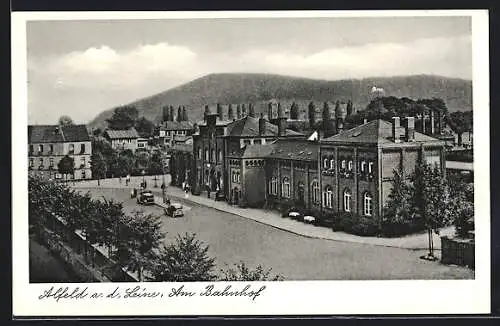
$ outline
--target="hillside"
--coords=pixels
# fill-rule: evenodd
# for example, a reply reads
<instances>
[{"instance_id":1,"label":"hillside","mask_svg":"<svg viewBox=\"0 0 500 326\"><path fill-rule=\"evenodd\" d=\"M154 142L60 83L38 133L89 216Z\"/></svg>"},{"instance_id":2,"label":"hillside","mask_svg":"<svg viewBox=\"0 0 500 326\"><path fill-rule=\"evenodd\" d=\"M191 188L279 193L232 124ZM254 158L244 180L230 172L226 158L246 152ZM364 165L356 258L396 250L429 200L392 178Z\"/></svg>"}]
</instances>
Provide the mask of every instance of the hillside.
<instances>
[{"instance_id":1,"label":"hillside","mask_svg":"<svg viewBox=\"0 0 500 326\"><path fill-rule=\"evenodd\" d=\"M160 118L162 105L171 105L175 107L181 105L186 106L190 120L197 121L202 119L203 107L207 104L211 106L218 102L222 104L254 103L257 112L266 112L266 102L271 99L278 99L287 110L294 100L298 104L301 112L306 112L309 101L314 100L320 107L322 102L351 99L355 108L364 109L371 99L370 89L374 86L385 89L385 96L407 97L415 99L437 97L443 99L451 111L472 109L472 81L427 75L387 77L330 81L264 74L238 74L211 74L158 94L138 100L129 104L136 106L140 114L151 120L156 121ZM111 116L112 108L100 114L89 124L89 128L102 127L106 125L105 120Z\"/></svg>"}]
</instances>

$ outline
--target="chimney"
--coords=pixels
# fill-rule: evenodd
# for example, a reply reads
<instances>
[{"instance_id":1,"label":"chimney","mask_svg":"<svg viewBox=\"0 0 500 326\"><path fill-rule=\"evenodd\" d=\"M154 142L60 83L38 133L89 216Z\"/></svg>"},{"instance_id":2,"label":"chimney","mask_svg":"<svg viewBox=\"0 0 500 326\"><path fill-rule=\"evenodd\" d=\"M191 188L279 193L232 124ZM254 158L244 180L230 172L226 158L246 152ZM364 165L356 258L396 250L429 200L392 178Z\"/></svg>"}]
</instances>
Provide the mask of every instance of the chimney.
<instances>
[{"instance_id":1,"label":"chimney","mask_svg":"<svg viewBox=\"0 0 500 326\"><path fill-rule=\"evenodd\" d=\"M279 101L278 103L278 118L284 117L283 111L281 105Z\"/></svg>"},{"instance_id":2,"label":"chimney","mask_svg":"<svg viewBox=\"0 0 500 326\"><path fill-rule=\"evenodd\" d=\"M392 120L392 138L395 143L399 143L400 141L400 118L398 117L393 117Z\"/></svg>"},{"instance_id":3,"label":"chimney","mask_svg":"<svg viewBox=\"0 0 500 326\"><path fill-rule=\"evenodd\" d=\"M223 120L223 111L222 107L218 102L217 105L217 115L219 120Z\"/></svg>"},{"instance_id":4,"label":"chimney","mask_svg":"<svg viewBox=\"0 0 500 326\"><path fill-rule=\"evenodd\" d=\"M264 135L265 131L266 120L265 119L263 113L260 114L259 123L259 134L260 136Z\"/></svg>"},{"instance_id":5,"label":"chimney","mask_svg":"<svg viewBox=\"0 0 500 326\"><path fill-rule=\"evenodd\" d=\"M405 137L406 141L411 142L415 140L414 136L415 134L415 121L414 117L406 117L405 120Z\"/></svg>"},{"instance_id":6,"label":"chimney","mask_svg":"<svg viewBox=\"0 0 500 326\"><path fill-rule=\"evenodd\" d=\"M442 112L438 112L438 134L440 134L441 135L443 131L443 125L444 123L443 114Z\"/></svg>"},{"instance_id":7,"label":"chimney","mask_svg":"<svg viewBox=\"0 0 500 326\"><path fill-rule=\"evenodd\" d=\"M287 127L287 118L282 116L283 117L278 117L278 136L280 137L285 136Z\"/></svg>"},{"instance_id":8,"label":"chimney","mask_svg":"<svg viewBox=\"0 0 500 326\"><path fill-rule=\"evenodd\" d=\"M249 106L249 116L254 117L255 117L255 109L252 103L250 103Z\"/></svg>"}]
</instances>

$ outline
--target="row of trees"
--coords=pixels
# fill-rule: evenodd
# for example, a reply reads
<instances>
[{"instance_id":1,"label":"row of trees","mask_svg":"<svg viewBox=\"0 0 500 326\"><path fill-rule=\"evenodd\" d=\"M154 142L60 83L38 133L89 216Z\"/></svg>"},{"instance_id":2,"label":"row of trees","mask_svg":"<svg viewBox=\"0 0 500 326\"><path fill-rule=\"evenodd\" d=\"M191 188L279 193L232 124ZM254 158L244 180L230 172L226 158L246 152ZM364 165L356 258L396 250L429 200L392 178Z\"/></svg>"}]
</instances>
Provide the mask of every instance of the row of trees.
<instances>
[{"instance_id":1,"label":"row of trees","mask_svg":"<svg viewBox=\"0 0 500 326\"><path fill-rule=\"evenodd\" d=\"M174 108L171 104L170 106L166 105L167 106L162 107L162 121L175 121L179 122L184 121L189 121L187 112L186 107L182 106L183 107L179 106L177 109L177 115L174 115Z\"/></svg>"},{"instance_id":2,"label":"row of trees","mask_svg":"<svg viewBox=\"0 0 500 326\"><path fill-rule=\"evenodd\" d=\"M429 237L429 257L434 257L433 233L439 234L439 229L454 223L458 237L469 237L474 227L472 218L474 214L473 185L465 183L459 178L455 177L445 178L437 165L433 167L421 161L417 166L414 173L409 178L405 178L404 171L394 171L394 179L392 189L384 210L382 224L382 229L389 235L398 235L413 229L426 229Z\"/></svg>"},{"instance_id":3,"label":"row of trees","mask_svg":"<svg viewBox=\"0 0 500 326\"><path fill-rule=\"evenodd\" d=\"M178 235L173 242L168 244L164 244L165 234L161 228L161 222L159 217L151 214L145 214L141 211L135 212L131 215L124 214L122 204L111 200L95 200L88 193L84 195L63 185L50 182L45 182L37 178L29 178L29 212L30 232L37 234L45 228L50 228L50 220L56 215L64 220L69 232L81 231L89 244L107 247L108 255L119 266L125 268L139 275L140 280L161 281L200 281L223 280L241 281L262 280L282 280L281 276L270 276L269 271L259 266L255 269L250 269L243 263L238 264L234 267L215 273L215 260L208 255L208 246L197 240L194 234Z\"/></svg>"}]
</instances>

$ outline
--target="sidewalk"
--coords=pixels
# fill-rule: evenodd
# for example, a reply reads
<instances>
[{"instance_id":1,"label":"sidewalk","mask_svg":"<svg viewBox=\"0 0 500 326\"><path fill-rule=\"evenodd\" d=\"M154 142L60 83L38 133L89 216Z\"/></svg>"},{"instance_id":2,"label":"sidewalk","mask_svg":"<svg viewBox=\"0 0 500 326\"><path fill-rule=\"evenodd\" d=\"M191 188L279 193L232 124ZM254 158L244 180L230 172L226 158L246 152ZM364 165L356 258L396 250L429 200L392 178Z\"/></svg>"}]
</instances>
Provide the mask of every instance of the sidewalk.
<instances>
[{"instance_id":1,"label":"sidewalk","mask_svg":"<svg viewBox=\"0 0 500 326\"><path fill-rule=\"evenodd\" d=\"M310 238L346 242L356 243L416 250L426 250L428 247L428 236L426 232L419 234L396 238L363 237L350 234L343 232L334 232L331 228L316 226L287 218L283 218L279 212L252 208L242 208L230 205L222 201L216 201L212 198L207 198L206 195L195 196L190 193L186 199L184 191L176 187L168 186L166 192L167 196L173 197L218 210L236 215L292 233ZM111 179L101 180L101 188L128 188L139 187L142 177L136 177L131 180L131 184L127 187L123 179L121 184L117 179ZM93 188L97 187L97 181L94 180L90 181L78 181L74 187L83 188L91 187ZM161 195L161 176L158 184L158 188L148 187L154 192L160 195L155 198L158 205L163 206ZM440 236L434 234L433 237L435 249L439 250L441 246ZM441 230L441 235L452 235L454 231L454 227L449 227ZM151 177L147 177L147 181L152 187ZM165 181L170 182L166 175Z\"/></svg>"}]
</instances>

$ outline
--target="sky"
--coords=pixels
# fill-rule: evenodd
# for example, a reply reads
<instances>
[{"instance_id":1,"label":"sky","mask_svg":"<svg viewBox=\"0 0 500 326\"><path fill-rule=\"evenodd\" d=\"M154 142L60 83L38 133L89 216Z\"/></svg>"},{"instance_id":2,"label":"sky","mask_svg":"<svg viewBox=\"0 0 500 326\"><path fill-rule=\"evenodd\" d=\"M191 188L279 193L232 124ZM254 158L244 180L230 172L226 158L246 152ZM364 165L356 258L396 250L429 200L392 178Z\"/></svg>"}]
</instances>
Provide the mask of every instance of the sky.
<instances>
[{"instance_id":1,"label":"sky","mask_svg":"<svg viewBox=\"0 0 500 326\"><path fill-rule=\"evenodd\" d=\"M389 17L335 18L271 18L203 19L124 20L50 21L28 21L27 26L28 99L28 119L30 124L55 124L61 115L68 115L77 123L87 123L102 111L167 90L207 74L229 72L268 73L331 80L350 78L421 74L432 74L472 80L471 20L467 17Z\"/></svg>"}]
</instances>

